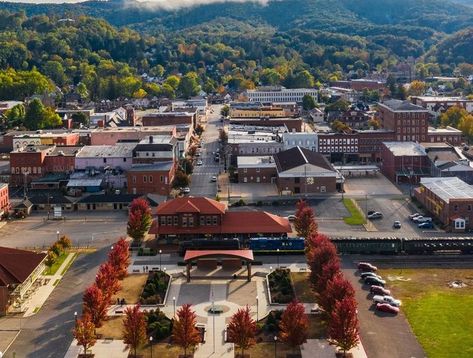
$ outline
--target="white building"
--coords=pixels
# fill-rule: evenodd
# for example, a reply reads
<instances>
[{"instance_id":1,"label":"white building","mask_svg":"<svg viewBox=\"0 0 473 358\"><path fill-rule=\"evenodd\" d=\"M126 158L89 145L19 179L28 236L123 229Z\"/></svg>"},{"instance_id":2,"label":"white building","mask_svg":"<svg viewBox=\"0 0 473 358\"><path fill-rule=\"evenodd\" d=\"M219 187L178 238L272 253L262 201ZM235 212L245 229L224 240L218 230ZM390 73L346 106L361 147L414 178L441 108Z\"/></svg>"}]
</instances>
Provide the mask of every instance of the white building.
<instances>
[{"instance_id":1,"label":"white building","mask_svg":"<svg viewBox=\"0 0 473 358\"><path fill-rule=\"evenodd\" d=\"M302 133L304 132L298 133L289 132L287 133L283 133L282 136L283 146L284 150L287 150L297 146L316 152L318 151L318 138L316 133Z\"/></svg>"},{"instance_id":2,"label":"white building","mask_svg":"<svg viewBox=\"0 0 473 358\"><path fill-rule=\"evenodd\" d=\"M302 103L302 100L305 95L309 95L313 97L316 102L318 101L318 92L316 89L304 88L291 89L287 89L281 86L275 86L273 87L261 87L255 90L247 90L246 96L250 102L275 103L293 102Z\"/></svg>"}]
</instances>

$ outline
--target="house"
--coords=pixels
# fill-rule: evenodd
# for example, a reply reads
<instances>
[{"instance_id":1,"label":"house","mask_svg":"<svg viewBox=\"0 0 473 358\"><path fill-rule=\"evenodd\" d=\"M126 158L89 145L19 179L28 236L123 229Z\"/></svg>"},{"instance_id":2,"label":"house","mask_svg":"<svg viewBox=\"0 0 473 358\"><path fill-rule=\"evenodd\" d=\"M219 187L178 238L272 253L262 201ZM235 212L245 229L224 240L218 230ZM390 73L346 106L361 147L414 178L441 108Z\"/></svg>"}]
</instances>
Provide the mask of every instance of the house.
<instances>
[{"instance_id":1,"label":"house","mask_svg":"<svg viewBox=\"0 0 473 358\"><path fill-rule=\"evenodd\" d=\"M237 156L237 163L238 183L276 183L277 177L276 165L274 161L273 156Z\"/></svg>"},{"instance_id":2,"label":"house","mask_svg":"<svg viewBox=\"0 0 473 358\"><path fill-rule=\"evenodd\" d=\"M313 108L313 109L309 111L309 115L312 121L316 123L319 123L324 121L324 116L325 118L324 112L318 108Z\"/></svg>"},{"instance_id":3,"label":"house","mask_svg":"<svg viewBox=\"0 0 473 358\"><path fill-rule=\"evenodd\" d=\"M279 237L291 233L292 229L287 219L264 211L228 211L226 205L217 201L203 197L181 197L161 203L156 210L156 218L149 232L160 239L177 240L212 237L217 238L248 238L259 235Z\"/></svg>"},{"instance_id":4,"label":"house","mask_svg":"<svg viewBox=\"0 0 473 358\"><path fill-rule=\"evenodd\" d=\"M279 192L283 194L299 194L328 193L337 191L337 172L324 156L320 154L307 149L297 146L293 148L274 154L277 172L277 184Z\"/></svg>"},{"instance_id":5,"label":"house","mask_svg":"<svg viewBox=\"0 0 473 358\"><path fill-rule=\"evenodd\" d=\"M4 183L0 183L0 221L4 215L8 214L10 207L9 193L8 184Z\"/></svg>"},{"instance_id":6,"label":"house","mask_svg":"<svg viewBox=\"0 0 473 358\"><path fill-rule=\"evenodd\" d=\"M0 316L5 315L10 310L14 310L22 313L24 300L28 295L28 291L34 288L38 279L44 270L45 266L44 262L46 257L46 253L37 253L30 251L16 249L4 247L0 247Z\"/></svg>"},{"instance_id":7,"label":"house","mask_svg":"<svg viewBox=\"0 0 473 358\"><path fill-rule=\"evenodd\" d=\"M420 144L413 142L383 142L381 149L381 171L386 177L397 184L401 182L410 184L414 184L418 183L421 177L430 176L431 172L430 163L425 150Z\"/></svg>"},{"instance_id":8,"label":"house","mask_svg":"<svg viewBox=\"0 0 473 358\"><path fill-rule=\"evenodd\" d=\"M173 181L176 169L176 161L161 161L149 164L140 164L134 165L129 169L127 173L128 193L133 194L156 194L164 196L169 196L172 189L172 181Z\"/></svg>"},{"instance_id":9,"label":"house","mask_svg":"<svg viewBox=\"0 0 473 358\"><path fill-rule=\"evenodd\" d=\"M462 232L473 229L473 186L472 186L457 178L422 178L420 182L420 186L414 190L414 197L423 205L425 209L437 219L451 231Z\"/></svg>"}]
</instances>

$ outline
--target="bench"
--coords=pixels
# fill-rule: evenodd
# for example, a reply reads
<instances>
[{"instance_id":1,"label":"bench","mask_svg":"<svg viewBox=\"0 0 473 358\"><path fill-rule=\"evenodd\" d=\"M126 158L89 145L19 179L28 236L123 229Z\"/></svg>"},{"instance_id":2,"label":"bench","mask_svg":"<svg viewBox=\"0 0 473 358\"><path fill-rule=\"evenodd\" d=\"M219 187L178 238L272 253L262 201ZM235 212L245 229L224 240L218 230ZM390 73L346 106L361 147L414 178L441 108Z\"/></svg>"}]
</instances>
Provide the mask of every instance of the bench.
<instances>
[{"instance_id":1,"label":"bench","mask_svg":"<svg viewBox=\"0 0 473 358\"><path fill-rule=\"evenodd\" d=\"M140 269L133 269L133 271L131 272L136 273L140 273Z\"/></svg>"}]
</instances>

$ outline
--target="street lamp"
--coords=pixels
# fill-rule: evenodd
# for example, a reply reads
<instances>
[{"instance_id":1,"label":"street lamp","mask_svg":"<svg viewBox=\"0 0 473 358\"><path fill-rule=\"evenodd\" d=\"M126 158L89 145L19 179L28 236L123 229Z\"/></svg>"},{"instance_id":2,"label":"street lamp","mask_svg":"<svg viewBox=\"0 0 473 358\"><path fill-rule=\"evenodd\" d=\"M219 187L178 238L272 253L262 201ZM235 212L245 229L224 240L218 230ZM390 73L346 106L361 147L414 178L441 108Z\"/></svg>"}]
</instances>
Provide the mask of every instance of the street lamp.
<instances>
[{"instance_id":1,"label":"street lamp","mask_svg":"<svg viewBox=\"0 0 473 358\"><path fill-rule=\"evenodd\" d=\"M77 322L77 318L78 314L76 310L74 313L74 318L76 323Z\"/></svg>"},{"instance_id":2,"label":"street lamp","mask_svg":"<svg viewBox=\"0 0 473 358\"><path fill-rule=\"evenodd\" d=\"M260 321L259 320L259 298L257 294L256 299L256 304L257 318L256 322Z\"/></svg>"},{"instance_id":3,"label":"street lamp","mask_svg":"<svg viewBox=\"0 0 473 358\"><path fill-rule=\"evenodd\" d=\"M151 336L149 337L151 352L151 358L153 357L153 345L152 340L153 342L153 337Z\"/></svg>"},{"instance_id":4,"label":"street lamp","mask_svg":"<svg viewBox=\"0 0 473 358\"><path fill-rule=\"evenodd\" d=\"M273 267L271 265L269 269L271 274Z\"/></svg>"},{"instance_id":5,"label":"street lamp","mask_svg":"<svg viewBox=\"0 0 473 358\"><path fill-rule=\"evenodd\" d=\"M280 250L278 247L277 252L277 266L279 270L279 256Z\"/></svg>"},{"instance_id":6,"label":"street lamp","mask_svg":"<svg viewBox=\"0 0 473 358\"><path fill-rule=\"evenodd\" d=\"M160 248L159 253L159 261L160 269L161 271L162 259L162 255L161 257L162 253L162 251Z\"/></svg>"},{"instance_id":7,"label":"street lamp","mask_svg":"<svg viewBox=\"0 0 473 358\"><path fill-rule=\"evenodd\" d=\"M277 358L277 345L278 337L276 336L274 336L274 357Z\"/></svg>"},{"instance_id":8,"label":"street lamp","mask_svg":"<svg viewBox=\"0 0 473 358\"><path fill-rule=\"evenodd\" d=\"M173 297L173 317L175 317L176 313L176 297Z\"/></svg>"},{"instance_id":9,"label":"street lamp","mask_svg":"<svg viewBox=\"0 0 473 358\"><path fill-rule=\"evenodd\" d=\"M60 231L58 230L57 232L56 230L57 240L59 240Z\"/></svg>"}]
</instances>

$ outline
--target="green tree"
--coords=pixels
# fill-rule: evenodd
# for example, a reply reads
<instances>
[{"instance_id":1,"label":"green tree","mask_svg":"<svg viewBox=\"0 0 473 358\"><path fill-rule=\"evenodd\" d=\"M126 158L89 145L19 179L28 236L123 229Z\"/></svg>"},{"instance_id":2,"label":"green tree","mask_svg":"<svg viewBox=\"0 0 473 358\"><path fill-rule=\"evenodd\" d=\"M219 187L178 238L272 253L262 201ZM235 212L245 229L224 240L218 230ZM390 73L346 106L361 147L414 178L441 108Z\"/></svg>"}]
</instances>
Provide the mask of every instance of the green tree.
<instances>
[{"instance_id":1,"label":"green tree","mask_svg":"<svg viewBox=\"0 0 473 358\"><path fill-rule=\"evenodd\" d=\"M22 126L25 118L25 108L23 104L18 104L13 107L5 112L4 115L6 119L6 127L10 128L18 126Z\"/></svg>"},{"instance_id":2,"label":"green tree","mask_svg":"<svg viewBox=\"0 0 473 358\"><path fill-rule=\"evenodd\" d=\"M178 86L178 90L181 96L185 98L189 98L193 96L197 95L200 90L200 86L198 83L198 78L196 73L194 72L189 72L184 76L182 77Z\"/></svg>"},{"instance_id":3,"label":"green tree","mask_svg":"<svg viewBox=\"0 0 473 358\"><path fill-rule=\"evenodd\" d=\"M276 85L280 84L282 78L280 74L275 70L273 69L267 68L262 71L260 78L261 83L264 85Z\"/></svg>"},{"instance_id":4,"label":"green tree","mask_svg":"<svg viewBox=\"0 0 473 358\"><path fill-rule=\"evenodd\" d=\"M164 85L166 85L170 86L173 90L174 91L176 91L179 85L180 81L179 77L175 76L176 75L172 75L168 77L167 78L164 83Z\"/></svg>"},{"instance_id":5,"label":"green tree","mask_svg":"<svg viewBox=\"0 0 473 358\"><path fill-rule=\"evenodd\" d=\"M230 107L228 105L224 105L221 110L221 112L220 112L222 116L227 117L229 115L230 111Z\"/></svg>"},{"instance_id":6,"label":"green tree","mask_svg":"<svg viewBox=\"0 0 473 358\"><path fill-rule=\"evenodd\" d=\"M27 105L26 110L25 119L24 123L27 128L32 130L50 128L59 127L62 123L61 118L55 112L53 108L45 107L39 99L34 99Z\"/></svg>"},{"instance_id":7,"label":"green tree","mask_svg":"<svg viewBox=\"0 0 473 358\"><path fill-rule=\"evenodd\" d=\"M298 72L295 76L294 75L291 81L291 87L296 88L310 88L314 87L314 82L315 82L314 78L310 73L310 72L306 70Z\"/></svg>"},{"instance_id":8,"label":"green tree","mask_svg":"<svg viewBox=\"0 0 473 358\"><path fill-rule=\"evenodd\" d=\"M304 111L305 110L310 110L315 108L316 107L316 103L314 99L311 95L307 94L305 96L304 94L302 101Z\"/></svg>"},{"instance_id":9,"label":"green tree","mask_svg":"<svg viewBox=\"0 0 473 358\"><path fill-rule=\"evenodd\" d=\"M83 100L88 98L89 96L89 92L86 85L82 82L79 82L76 88L77 93L80 95Z\"/></svg>"},{"instance_id":10,"label":"green tree","mask_svg":"<svg viewBox=\"0 0 473 358\"><path fill-rule=\"evenodd\" d=\"M53 80L57 86L62 87L63 87L66 82L67 78L66 78L64 69L61 63L57 61L48 61L43 65L43 70L44 74Z\"/></svg>"}]
</instances>

